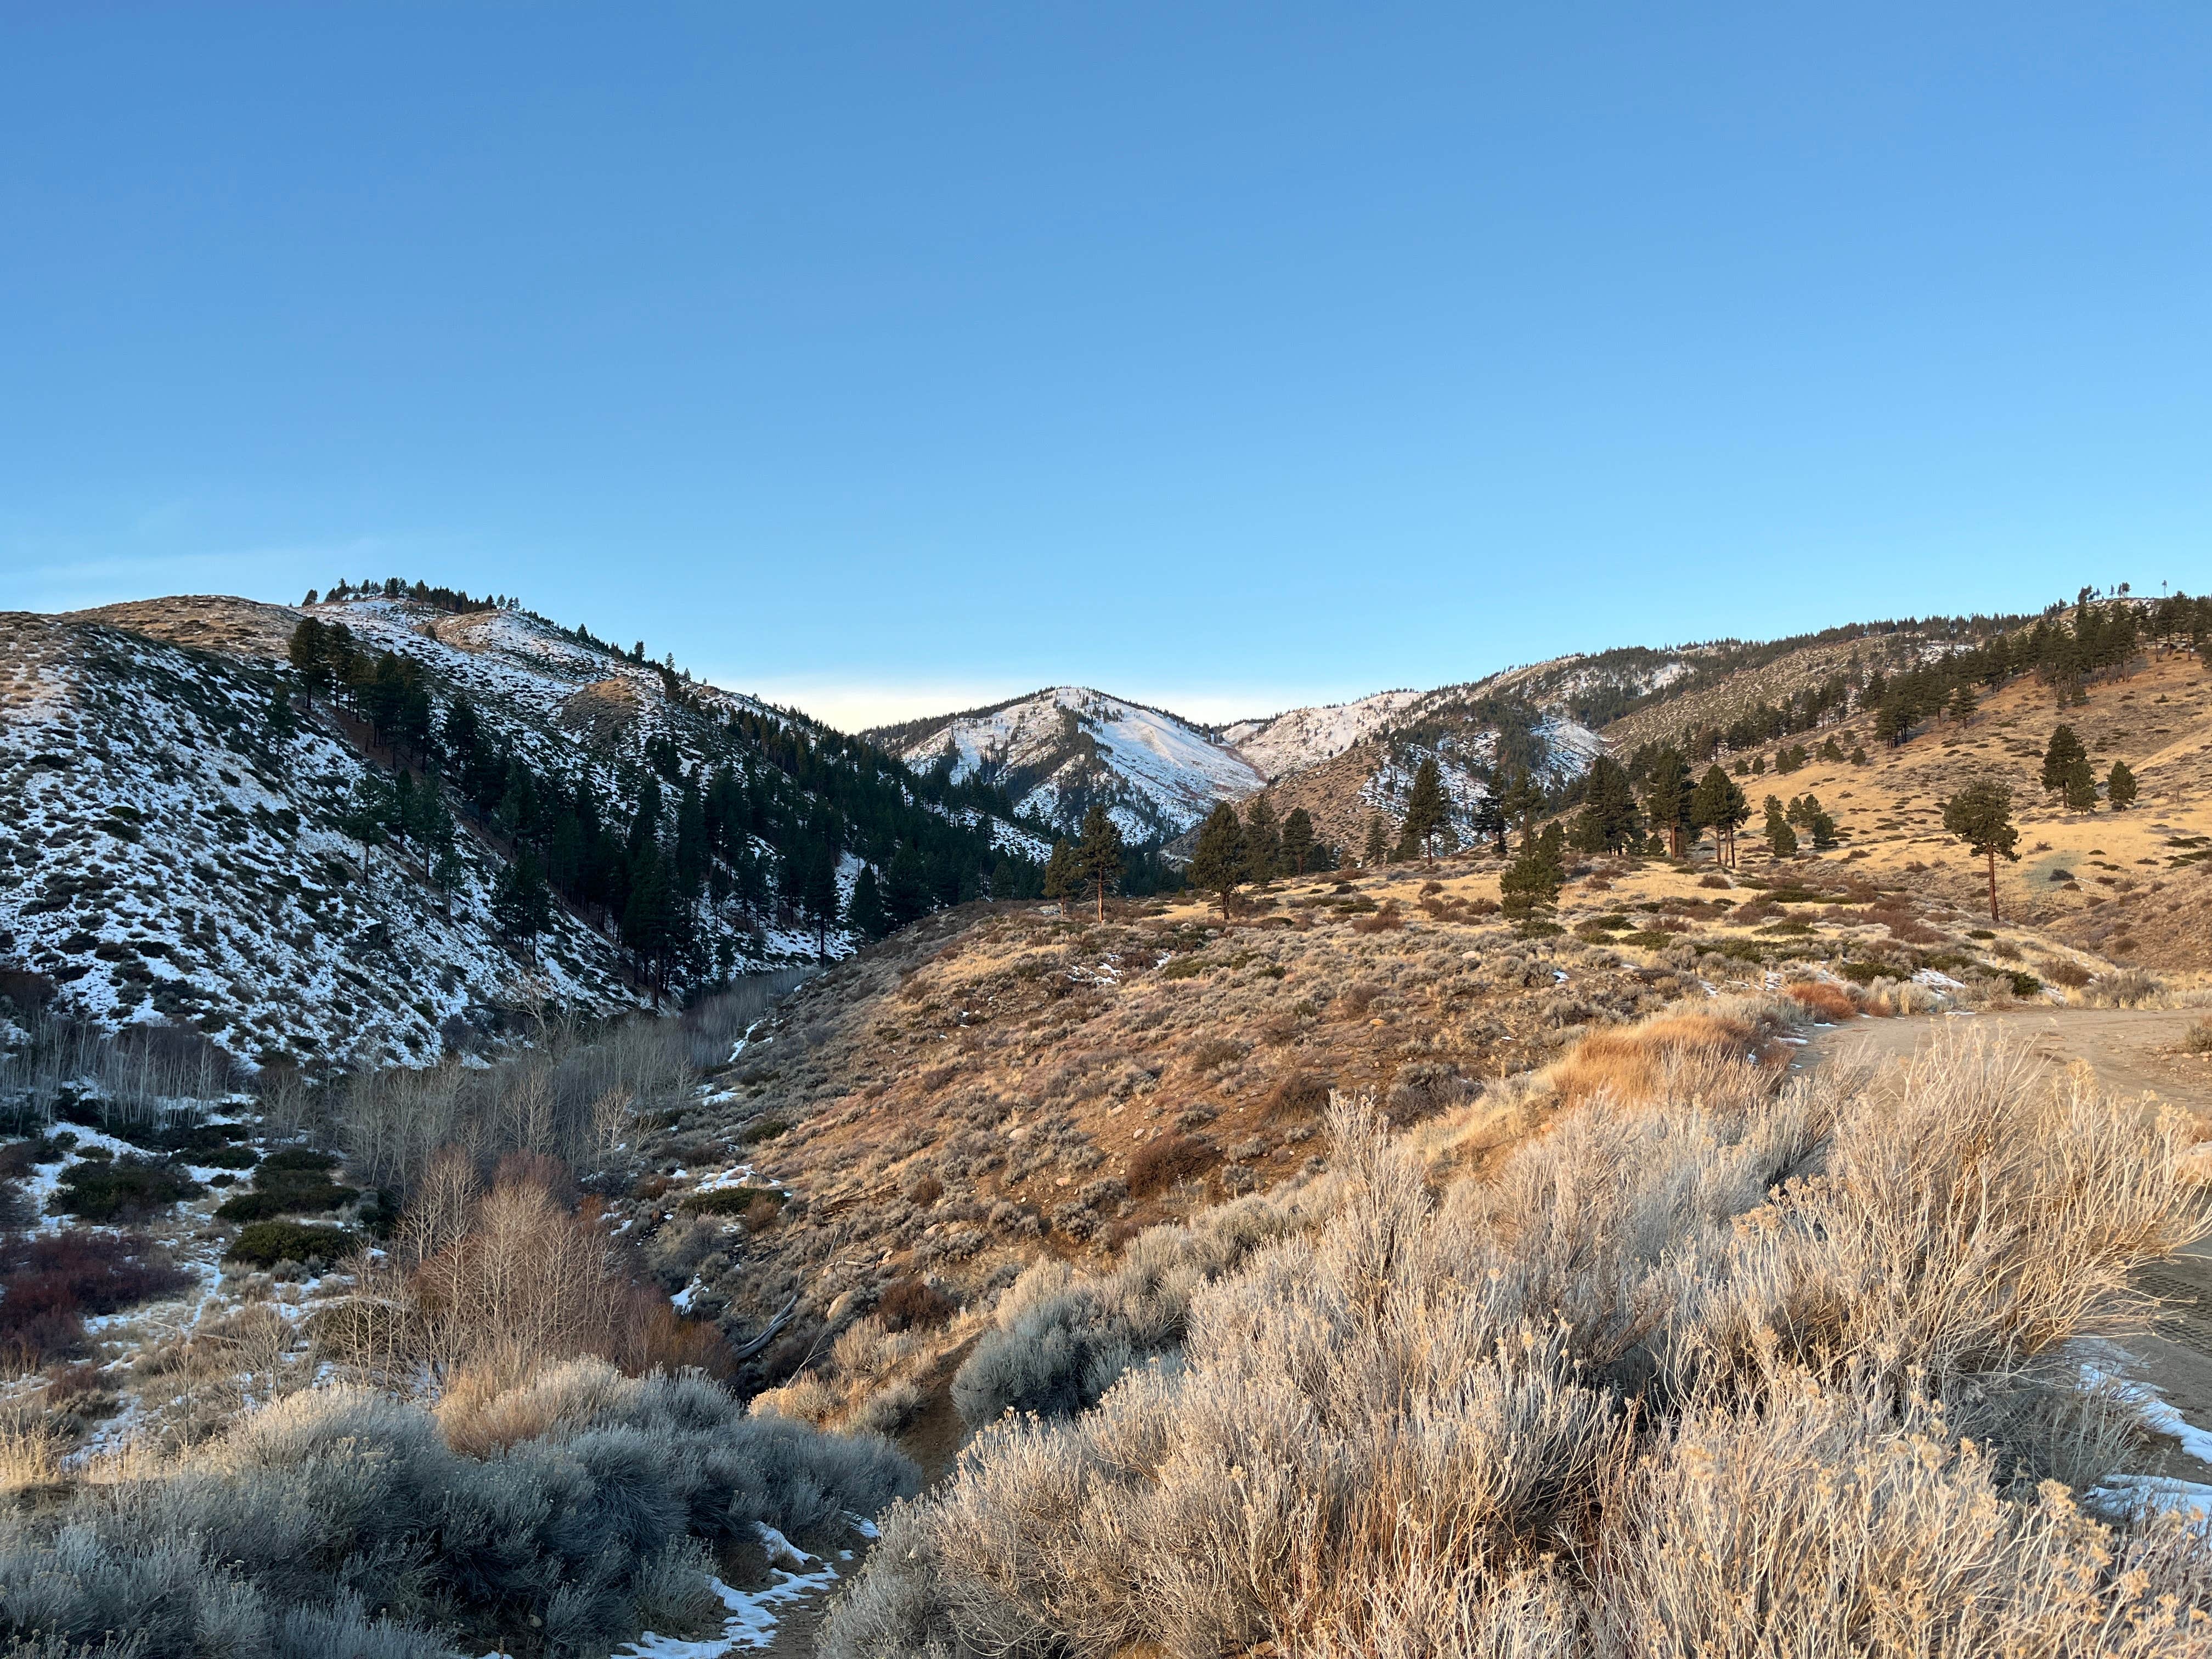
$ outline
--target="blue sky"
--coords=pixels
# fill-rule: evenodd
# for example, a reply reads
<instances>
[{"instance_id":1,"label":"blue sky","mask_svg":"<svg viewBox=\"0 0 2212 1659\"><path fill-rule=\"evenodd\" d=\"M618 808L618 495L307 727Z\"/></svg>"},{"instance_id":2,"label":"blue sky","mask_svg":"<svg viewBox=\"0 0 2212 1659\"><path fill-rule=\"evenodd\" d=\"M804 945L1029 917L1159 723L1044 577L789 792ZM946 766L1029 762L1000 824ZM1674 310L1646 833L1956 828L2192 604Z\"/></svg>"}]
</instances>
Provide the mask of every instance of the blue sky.
<instances>
[{"instance_id":1,"label":"blue sky","mask_svg":"<svg viewBox=\"0 0 2212 1659\"><path fill-rule=\"evenodd\" d=\"M2166 5L1233 6L15 7L0 27L0 607L58 609L172 591L293 599L337 578L399 574L520 595L535 608L852 725L1079 680L1215 719L1399 684L1436 684L1576 647L1788 632L1868 616L2035 606L2087 582L2212 584L2212 8Z\"/></svg>"}]
</instances>

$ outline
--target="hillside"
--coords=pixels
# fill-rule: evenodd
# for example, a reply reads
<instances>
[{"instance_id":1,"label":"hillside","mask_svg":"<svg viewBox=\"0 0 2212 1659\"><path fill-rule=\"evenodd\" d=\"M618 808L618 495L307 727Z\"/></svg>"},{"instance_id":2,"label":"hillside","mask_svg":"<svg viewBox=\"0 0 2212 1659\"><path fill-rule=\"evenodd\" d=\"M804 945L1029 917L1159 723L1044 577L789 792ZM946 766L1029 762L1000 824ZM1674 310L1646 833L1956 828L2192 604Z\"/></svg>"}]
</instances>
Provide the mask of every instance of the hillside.
<instances>
[{"instance_id":1,"label":"hillside","mask_svg":"<svg viewBox=\"0 0 2212 1659\"><path fill-rule=\"evenodd\" d=\"M874 731L866 736L900 755L916 772L934 773L954 783L979 783L1003 790L1019 811L1066 831L1074 830L1092 804L1104 805L1126 839L1137 843L1173 836L1200 821L1216 802L1249 795L1264 781L1256 767L1204 730L1170 714L1084 688L1061 686L988 708Z\"/></svg>"},{"instance_id":2,"label":"hillside","mask_svg":"<svg viewBox=\"0 0 2212 1659\"><path fill-rule=\"evenodd\" d=\"M70 617L0 616L7 678L0 702L0 966L32 977L57 1010L103 1022L165 1020L192 1025L244 1060L320 1066L378 1059L421 1063L499 1035L527 1007L605 1013L676 990L854 949L863 930L842 922L865 866L880 896L879 928L988 888L1032 885L1039 840L959 788L930 787L869 747L505 608L460 610L381 592L303 608L204 597L137 603ZM303 620L319 627L330 656L303 678L290 648Z\"/></svg>"}]
</instances>

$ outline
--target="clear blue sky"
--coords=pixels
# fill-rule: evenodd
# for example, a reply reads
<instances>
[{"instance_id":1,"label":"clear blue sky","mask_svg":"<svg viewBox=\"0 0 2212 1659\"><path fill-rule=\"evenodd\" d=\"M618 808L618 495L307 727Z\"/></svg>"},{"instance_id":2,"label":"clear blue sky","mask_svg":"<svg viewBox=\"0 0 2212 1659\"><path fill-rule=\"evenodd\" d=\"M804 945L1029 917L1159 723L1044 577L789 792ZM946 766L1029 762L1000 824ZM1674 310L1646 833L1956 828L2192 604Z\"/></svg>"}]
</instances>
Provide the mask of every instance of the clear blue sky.
<instances>
[{"instance_id":1,"label":"clear blue sky","mask_svg":"<svg viewBox=\"0 0 2212 1659\"><path fill-rule=\"evenodd\" d=\"M1574 647L1782 632L1875 615L2037 605L2086 581L2212 586L2212 7L2010 4L1706 6L11 6L0 30L0 606L50 610L181 590L292 599L337 577L403 574L489 591L850 723L1075 679L1217 717L1401 684L1434 684Z\"/></svg>"}]
</instances>

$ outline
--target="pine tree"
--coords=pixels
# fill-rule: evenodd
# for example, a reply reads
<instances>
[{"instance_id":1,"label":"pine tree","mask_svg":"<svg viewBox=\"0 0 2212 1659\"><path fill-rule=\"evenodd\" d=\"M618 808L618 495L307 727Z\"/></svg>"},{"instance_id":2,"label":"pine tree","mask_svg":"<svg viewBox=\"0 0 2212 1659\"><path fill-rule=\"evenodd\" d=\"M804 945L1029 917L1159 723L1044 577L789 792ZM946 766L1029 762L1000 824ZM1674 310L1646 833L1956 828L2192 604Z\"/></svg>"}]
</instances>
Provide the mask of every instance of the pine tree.
<instances>
[{"instance_id":1,"label":"pine tree","mask_svg":"<svg viewBox=\"0 0 2212 1659\"><path fill-rule=\"evenodd\" d=\"M1502 859L1505 856L1507 821L1501 805L1496 780L1494 776L1486 780L1483 789L1471 813L1470 828L1476 836L1489 842L1494 855Z\"/></svg>"},{"instance_id":2,"label":"pine tree","mask_svg":"<svg viewBox=\"0 0 2212 1659\"><path fill-rule=\"evenodd\" d=\"M1978 711L1978 704L1970 681L1961 679L1952 694L1946 709L1951 719L1962 726L1970 720Z\"/></svg>"},{"instance_id":3,"label":"pine tree","mask_svg":"<svg viewBox=\"0 0 2212 1659\"><path fill-rule=\"evenodd\" d=\"M1641 836L1641 816L1626 770L1608 756L1599 755L1594 762L1586 783L1584 804L1575 822L1574 845L1580 851L1617 853L1635 843Z\"/></svg>"},{"instance_id":4,"label":"pine tree","mask_svg":"<svg viewBox=\"0 0 2212 1659\"><path fill-rule=\"evenodd\" d=\"M839 862L836 849L827 842L811 842L802 857L800 896L805 908L815 921L817 937L817 961L826 960L826 932L838 924L840 917L840 893L837 878Z\"/></svg>"},{"instance_id":5,"label":"pine tree","mask_svg":"<svg viewBox=\"0 0 2212 1659\"><path fill-rule=\"evenodd\" d=\"M501 872L494 888L491 902L493 919L503 935L516 941L533 941L551 925L551 900L542 868L533 851L523 846Z\"/></svg>"},{"instance_id":6,"label":"pine tree","mask_svg":"<svg viewBox=\"0 0 2212 1659\"><path fill-rule=\"evenodd\" d=\"M358 842L362 848L361 876L366 880L370 849L386 843L392 807L390 793L374 772L363 772L336 817L339 832Z\"/></svg>"},{"instance_id":7,"label":"pine tree","mask_svg":"<svg viewBox=\"0 0 2212 1659\"><path fill-rule=\"evenodd\" d=\"M1305 807L1299 806L1292 808L1284 819L1281 841L1282 856L1294 875L1303 876L1316 854L1314 830L1310 817Z\"/></svg>"},{"instance_id":8,"label":"pine tree","mask_svg":"<svg viewBox=\"0 0 2212 1659\"><path fill-rule=\"evenodd\" d=\"M1865 767L1869 763L1864 747L1855 745L1850 757L1850 763L1857 767Z\"/></svg>"},{"instance_id":9,"label":"pine tree","mask_svg":"<svg viewBox=\"0 0 2212 1659\"><path fill-rule=\"evenodd\" d=\"M2070 811L2094 812L2099 799L2094 772L2087 760L2084 758L2073 762L2068 768L2063 786L2064 805Z\"/></svg>"},{"instance_id":10,"label":"pine tree","mask_svg":"<svg viewBox=\"0 0 2212 1659\"><path fill-rule=\"evenodd\" d=\"M1124 844L1120 831L1103 806L1095 803L1087 811L1083 822L1080 838L1073 852L1078 877L1095 890L1097 921L1105 920L1104 899L1109 888L1116 884L1125 867Z\"/></svg>"},{"instance_id":11,"label":"pine tree","mask_svg":"<svg viewBox=\"0 0 2212 1659\"><path fill-rule=\"evenodd\" d=\"M1522 848L1501 875L1501 910L1508 916L1524 921L1540 911L1554 908L1564 878L1564 836L1556 821Z\"/></svg>"},{"instance_id":12,"label":"pine tree","mask_svg":"<svg viewBox=\"0 0 2212 1659\"><path fill-rule=\"evenodd\" d=\"M1380 812L1370 815L1364 842L1363 865L1370 868L1377 866L1384 861L1390 844L1387 821Z\"/></svg>"},{"instance_id":13,"label":"pine tree","mask_svg":"<svg viewBox=\"0 0 2212 1659\"><path fill-rule=\"evenodd\" d=\"M2106 793L2112 810L2117 811L2126 810L2135 803L2138 794L2138 784L2131 771L2124 762L2116 760L2111 769L2107 781Z\"/></svg>"},{"instance_id":14,"label":"pine tree","mask_svg":"<svg viewBox=\"0 0 2212 1659\"><path fill-rule=\"evenodd\" d=\"M1665 836L1669 857L1678 860L1684 855L1684 836L1691 823L1693 792L1685 760L1678 750L1670 746L1661 750L1655 758L1645 784L1644 808L1654 832Z\"/></svg>"},{"instance_id":15,"label":"pine tree","mask_svg":"<svg viewBox=\"0 0 2212 1659\"><path fill-rule=\"evenodd\" d=\"M1416 769L1407 804L1403 823L1403 836L1407 841L1421 843L1429 862L1433 863L1435 838L1446 822L1448 807L1437 762L1433 757L1425 757Z\"/></svg>"},{"instance_id":16,"label":"pine tree","mask_svg":"<svg viewBox=\"0 0 2212 1659\"><path fill-rule=\"evenodd\" d=\"M1049 901L1062 902L1071 900L1079 890L1081 880L1074 847L1064 839L1056 839L1046 866L1043 880L1043 896Z\"/></svg>"},{"instance_id":17,"label":"pine tree","mask_svg":"<svg viewBox=\"0 0 2212 1659\"><path fill-rule=\"evenodd\" d=\"M1943 815L1944 829L1988 860L1988 895L1991 921L1999 920L1996 866L1998 856L2017 862L2018 830L2011 823L2012 795L2009 787L1996 777L1984 777L1967 785L1947 803Z\"/></svg>"},{"instance_id":18,"label":"pine tree","mask_svg":"<svg viewBox=\"0 0 2212 1659\"><path fill-rule=\"evenodd\" d=\"M2045 751L2040 774L2040 784L2047 793L2059 793L2066 788L2069 775L2075 763L2087 762L2087 753L2079 736L2070 726L2062 724L2055 728Z\"/></svg>"},{"instance_id":19,"label":"pine tree","mask_svg":"<svg viewBox=\"0 0 2212 1659\"><path fill-rule=\"evenodd\" d=\"M889 917L884 905L878 880L872 866L864 865L857 876L848 910L848 919L852 926L868 939L881 939L889 930Z\"/></svg>"},{"instance_id":20,"label":"pine tree","mask_svg":"<svg viewBox=\"0 0 2212 1659\"><path fill-rule=\"evenodd\" d=\"M884 903L894 926L906 926L928 913L929 907L925 866L919 850L910 842L901 842L890 863L885 880Z\"/></svg>"},{"instance_id":21,"label":"pine tree","mask_svg":"<svg viewBox=\"0 0 2212 1659\"><path fill-rule=\"evenodd\" d=\"M1765 832L1771 856L1778 860L1796 855L1798 848L1797 837L1789 822L1782 803L1776 796L1768 795L1764 801Z\"/></svg>"},{"instance_id":22,"label":"pine tree","mask_svg":"<svg viewBox=\"0 0 2212 1659\"><path fill-rule=\"evenodd\" d=\"M1243 829L1232 806L1224 802L1218 804L1203 824L1186 875L1193 885L1219 896L1224 923L1229 919L1235 890L1246 878L1247 863L1243 844Z\"/></svg>"},{"instance_id":23,"label":"pine tree","mask_svg":"<svg viewBox=\"0 0 2212 1659\"><path fill-rule=\"evenodd\" d=\"M1273 880L1281 869L1280 830L1273 809L1264 794L1255 795L1248 807L1243 829L1247 878L1257 886Z\"/></svg>"},{"instance_id":24,"label":"pine tree","mask_svg":"<svg viewBox=\"0 0 2212 1659\"><path fill-rule=\"evenodd\" d=\"M280 685L272 691L265 716L265 722L270 738L279 745L288 744L296 736L299 728L289 691Z\"/></svg>"},{"instance_id":25,"label":"pine tree","mask_svg":"<svg viewBox=\"0 0 2212 1659\"><path fill-rule=\"evenodd\" d=\"M1534 843L1535 818L1542 812L1545 804L1544 792L1528 769L1523 767L1516 771L1501 799L1500 807L1509 822L1520 830L1523 849Z\"/></svg>"},{"instance_id":26,"label":"pine tree","mask_svg":"<svg viewBox=\"0 0 2212 1659\"><path fill-rule=\"evenodd\" d=\"M665 865L654 844L648 842L641 849L631 868L629 889L620 926L623 941L639 962L641 975L654 989L656 1003L665 978L665 965L676 936L675 900Z\"/></svg>"}]
</instances>

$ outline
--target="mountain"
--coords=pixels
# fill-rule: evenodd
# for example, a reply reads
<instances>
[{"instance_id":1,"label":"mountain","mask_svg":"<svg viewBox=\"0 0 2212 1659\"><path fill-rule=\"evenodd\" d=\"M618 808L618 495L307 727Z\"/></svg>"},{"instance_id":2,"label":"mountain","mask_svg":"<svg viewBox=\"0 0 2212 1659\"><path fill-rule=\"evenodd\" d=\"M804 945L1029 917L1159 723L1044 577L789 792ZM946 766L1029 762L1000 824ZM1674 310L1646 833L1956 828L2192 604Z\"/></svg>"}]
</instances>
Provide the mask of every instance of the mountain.
<instances>
[{"instance_id":1,"label":"mountain","mask_svg":"<svg viewBox=\"0 0 2212 1659\"><path fill-rule=\"evenodd\" d=\"M419 1064L482 1042L550 1007L598 1015L772 967L850 953L862 934L837 922L867 866L890 924L983 892L1035 892L1045 843L1005 813L990 791L921 779L875 747L520 611L398 584L296 608L208 597L156 600L59 617L0 613L0 969L54 1011L107 1025L163 1021L195 1026L241 1060L315 1067L375 1058Z\"/></svg>"},{"instance_id":2,"label":"mountain","mask_svg":"<svg viewBox=\"0 0 2212 1659\"><path fill-rule=\"evenodd\" d=\"M1093 803L1103 803L1127 840L1141 842L1172 836L1194 825L1218 802L1249 796L1267 781L1261 769L1215 734L1172 714L1081 687L1060 686L980 709L878 729L866 735L899 755L909 767L953 783L982 783L1005 791L1018 811L1071 831Z\"/></svg>"}]
</instances>

